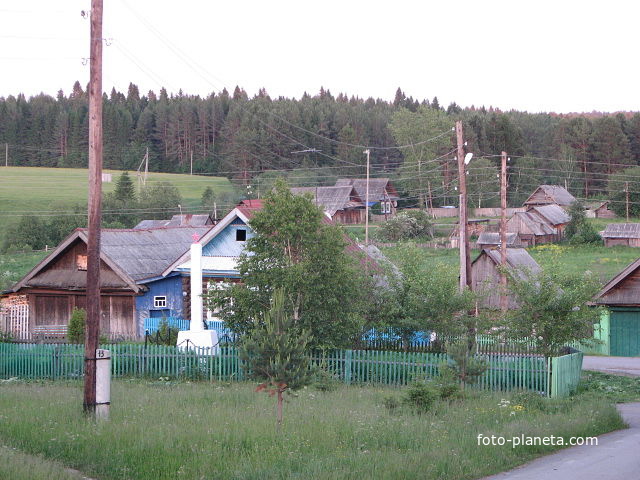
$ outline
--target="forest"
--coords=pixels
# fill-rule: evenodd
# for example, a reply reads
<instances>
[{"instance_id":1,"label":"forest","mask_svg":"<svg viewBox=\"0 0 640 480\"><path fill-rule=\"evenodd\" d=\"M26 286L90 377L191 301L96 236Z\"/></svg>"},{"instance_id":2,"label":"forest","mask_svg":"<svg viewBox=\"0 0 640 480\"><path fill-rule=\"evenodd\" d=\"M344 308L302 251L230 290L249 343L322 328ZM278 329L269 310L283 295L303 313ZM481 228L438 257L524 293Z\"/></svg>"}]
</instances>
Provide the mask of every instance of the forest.
<instances>
[{"instance_id":1,"label":"forest","mask_svg":"<svg viewBox=\"0 0 640 480\"><path fill-rule=\"evenodd\" d=\"M141 95L137 86L131 83L126 94L115 90L103 95L104 169L136 171L148 151L150 171L225 176L254 196L269 188L275 176L282 175L295 186L331 185L339 176L357 177L364 176L366 157L362 150L370 148L372 176L387 176L395 179L407 207L455 205L457 199L454 122L462 119L468 148L475 156L468 169L471 206L495 206L498 201L497 163L502 150L509 153L509 204L518 205L540 183L566 185L578 199L613 198L624 188L638 191L640 174L628 176L623 170L640 165L640 113L558 115L551 113L504 112L494 108L476 107L462 108L453 103L444 108L436 98L417 100L398 89L392 102L339 94L335 96L325 89L314 95L304 94L300 99L271 97L264 89L250 99L241 87L203 97L184 94L168 95L166 89ZM61 90L55 98L44 94L28 98L23 95L0 97L0 145L5 147L5 163L14 166L87 167L88 94L77 81L68 95Z\"/></svg>"}]
</instances>

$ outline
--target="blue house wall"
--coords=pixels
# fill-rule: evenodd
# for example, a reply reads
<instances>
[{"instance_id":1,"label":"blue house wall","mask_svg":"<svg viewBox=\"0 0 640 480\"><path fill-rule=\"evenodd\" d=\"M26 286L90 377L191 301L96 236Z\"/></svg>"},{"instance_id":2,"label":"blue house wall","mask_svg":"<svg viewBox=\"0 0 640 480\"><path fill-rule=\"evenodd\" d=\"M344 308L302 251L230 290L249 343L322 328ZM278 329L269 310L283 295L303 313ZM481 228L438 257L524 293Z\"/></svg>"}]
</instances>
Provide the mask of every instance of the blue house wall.
<instances>
[{"instance_id":1,"label":"blue house wall","mask_svg":"<svg viewBox=\"0 0 640 480\"><path fill-rule=\"evenodd\" d=\"M247 240L255 235L252 229L239 218L236 218L205 245L203 247L203 256L231 256L235 257L240 255L246 247L246 241L240 241L236 240L237 231L241 229L245 230Z\"/></svg>"},{"instance_id":2,"label":"blue house wall","mask_svg":"<svg viewBox=\"0 0 640 480\"><path fill-rule=\"evenodd\" d=\"M141 335L144 335L144 320L150 317L160 317L165 316L178 317L182 317L184 299L182 291L182 276L174 274L170 276L146 283L145 285L149 290L140 296L136 297L136 305L138 329ZM154 296L166 296L166 308L158 308L154 306Z\"/></svg>"}]
</instances>

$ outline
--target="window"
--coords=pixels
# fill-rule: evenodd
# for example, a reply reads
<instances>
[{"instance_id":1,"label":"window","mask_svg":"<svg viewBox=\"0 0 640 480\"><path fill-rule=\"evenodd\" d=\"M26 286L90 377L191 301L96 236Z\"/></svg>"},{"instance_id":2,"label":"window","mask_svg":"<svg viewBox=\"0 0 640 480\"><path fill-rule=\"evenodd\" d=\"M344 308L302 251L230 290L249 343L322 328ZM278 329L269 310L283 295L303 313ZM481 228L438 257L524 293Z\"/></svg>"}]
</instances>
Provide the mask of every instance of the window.
<instances>
[{"instance_id":1,"label":"window","mask_svg":"<svg viewBox=\"0 0 640 480\"><path fill-rule=\"evenodd\" d=\"M166 308L167 306L167 297L165 296L154 296L154 308Z\"/></svg>"},{"instance_id":2,"label":"window","mask_svg":"<svg viewBox=\"0 0 640 480\"><path fill-rule=\"evenodd\" d=\"M86 271L87 269L87 255L77 255L76 257L76 261L77 269L81 271Z\"/></svg>"},{"instance_id":3,"label":"window","mask_svg":"<svg viewBox=\"0 0 640 480\"><path fill-rule=\"evenodd\" d=\"M246 229L237 229L236 232L236 241L246 241L247 237L247 233Z\"/></svg>"}]
</instances>

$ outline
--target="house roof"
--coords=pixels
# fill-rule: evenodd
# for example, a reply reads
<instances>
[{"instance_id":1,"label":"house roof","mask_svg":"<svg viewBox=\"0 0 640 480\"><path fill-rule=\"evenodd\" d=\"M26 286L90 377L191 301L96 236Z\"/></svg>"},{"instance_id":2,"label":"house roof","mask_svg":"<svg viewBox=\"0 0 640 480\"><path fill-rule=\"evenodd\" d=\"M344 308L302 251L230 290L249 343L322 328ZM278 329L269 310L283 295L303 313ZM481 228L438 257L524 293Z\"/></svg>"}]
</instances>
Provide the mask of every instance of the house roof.
<instances>
[{"instance_id":1,"label":"house roof","mask_svg":"<svg viewBox=\"0 0 640 480\"><path fill-rule=\"evenodd\" d=\"M539 236L550 235L555 234L554 228L550 225L547 222L537 215L529 212L516 212L513 216L518 218L532 231L534 235Z\"/></svg>"},{"instance_id":2,"label":"house roof","mask_svg":"<svg viewBox=\"0 0 640 480\"><path fill-rule=\"evenodd\" d=\"M291 188L291 192L296 195L311 194L316 205L322 206L325 212L332 216L339 210L343 210L347 208L351 208L364 207L364 203L361 202L359 198L351 202L352 197L358 197L353 186L347 185L345 186L330 186L308 187L297 187Z\"/></svg>"},{"instance_id":3,"label":"house roof","mask_svg":"<svg viewBox=\"0 0 640 480\"><path fill-rule=\"evenodd\" d=\"M602 300L602 298L613 290L640 268L640 257L638 259L632 262L620 272L616 275L595 295L594 300L596 304L610 304ZM637 294L634 292L628 292L633 299L635 304L640 303L640 299L637 298Z\"/></svg>"},{"instance_id":4,"label":"house roof","mask_svg":"<svg viewBox=\"0 0 640 480\"><path fill-rule=\"evenodd\" d=\"M146 280L160 276L165 267L188 249L193 240L193 234L203 235L212 227L168 227L151 229L102 229L100 236L100 257L116 274L105 273L100 286L127 286L136 291L140 290L139 285ZM50 264L73 243L79 241L88 243L88 229L76 229L55 249L11 289L15 291L26 286L44 286L50 281L50 286L63 285L86 285L86 272L78 272L75 279L74 274L64 270L64 278L55 273L44 271L46 266Z\"/></svg>"},{"instance_id":5,"label":"house roof","mask_svg":"<svg viewBox=\"0 0 640 480\"><path fill-rule=\"evenodd\" d=\"M175 215L169 220L143 220L134 227L134 229L146 229L162 227L193 226L201 226L212 225L213 221L209 214L184 214L182 215Z\"/></svg>"},{"instance_id":6,"label":"house roof","mask_svg":"<svg viewBox=\"0 0 640 480\"><path fill-rule=\"evenodd\" d=\"M369 178L369 202L376 202L389 199L392 200L398 200L399 198L395 189L390 183L389 178ZM337 180L335 186L337 187L352 186L359 197L364 201L366 197L367 183L367 179L348 179L345 178ZM385 194L385 188L387 190L388 198Z\"/></svg>"},{"instance_id":7,"label":"house roof","mask_svg":"<svg viewBox=\"0 0 640 480\"><path fill-rule=\"evenodd\" d=\"M525 248L507 248L507 268L516 272L521 278L525 278L529 274L537 274L542 270L538 263L531 256ZM482 255L486 255L490 259L497 265L501 265L501 254L500 250L494 249L483 249L479 256L471 264L478 262Z\"/></svg>"},{"instance_id":8,"label":"house roof","mask_svg":"<svg viewBox=\"0 0 640 480\"><path fill-rule=\"evenodd\" d=\"M540 185L529 197L524 203L524 205L532 205L536 204L540 205L553 203L564 206L568 206L576 201L575 197L572 195L563 187L555 185Z\"/></svg>"},{"instance_id":9,"label":"house roof","mask_svg":"<svg viewBox=\"0 0 640 480\"><path fill-rule=\"evenodd\" d=\"M606 229L602 232L601 236L604 238L640 238L640 223L613 223L607 225Z\"/></svg>"},{"instance_id":10,"label":"house roof","mask_svg":"<svg viewBox=\"0 0 640 480\"><path fill-rule=\"evenodd\" d=\"M563 208L556 204L551 204L547 205L534 206L531 210L537 213L545 219L552 225L555 226L562 225L568 223L571 219L570 215L566 212Z\"/></svg>"},{"instance_id":11,"label":"house roof","mask_svg":"<svg viewBox=\"0 0 640 480\"><path fill-rule=\"evenodd\" d=\"M498 245L501 243L500 238L500 233L494 232L483 232L478 236L477 244L482 245ZM519 239L517 233L506 233L507 246L511 246L520 245Z\"/></svg>"}]
</instances>

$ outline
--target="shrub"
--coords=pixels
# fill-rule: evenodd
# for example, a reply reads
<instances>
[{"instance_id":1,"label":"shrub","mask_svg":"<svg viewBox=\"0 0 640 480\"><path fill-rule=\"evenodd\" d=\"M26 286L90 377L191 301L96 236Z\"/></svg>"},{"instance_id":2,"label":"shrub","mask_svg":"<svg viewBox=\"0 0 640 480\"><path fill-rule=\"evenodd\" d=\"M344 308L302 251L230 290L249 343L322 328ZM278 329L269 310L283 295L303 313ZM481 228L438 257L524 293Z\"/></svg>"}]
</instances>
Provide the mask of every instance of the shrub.
<instances>
[{"instance_id":1,"label":"shrub","mask_svg":"<svg viewBox=\"0 0 640 480\"><path fill-rule=\"evenodd\" d=\"M409 212L403 212L389 219L378 228L377 235L380 240L387 241L398 241L409 240L421 236L433 237L431 223L426 212L422 211L411 211Z\"/></svg>"},{"instance_id":2,"label":"shrub","mask_svg":"<svg viewBox=\"0 0 640 480\"><path fill-rule=\"evenodd\" d=\"M74 307L68 326L67 336L70 343L80 344L84 343L84 339L86 319L86 310L81 308Z\"/></svg>"},{"instance_id":3,"label":"shrub","mask_svg":"<svg viewBox=\"0 0 640 480\"><path fill-rule=\"evenodd\" d=\"M449 375L456 378L460 383L463 389L468 384L472 384L476 382L483 373L487 370L488 366L487 362L482 359L479 359L470 353L467 342L462 341L448 345L447 352L451 358L452 363L441 368L443 375Z\"/></svg>"},{"instance_id":4,"label":"shrub","mask_svg":"<svg viewBox=\"0 0 640 480\"><path fill-rule=\"evenodd\" d=\"M339 383L335 375L330 372L325 368L319 367L315 371L313 382L314 388L320 391L324 392L328 392L333 391L337 389Z\"/></svg>"},{"instance_id":5,"label":"shrub","mask_svg":"<svg viewBox=\"0 0 640 480\"><path fill-rule=\"evenodd\" d=\"M158 329L155 334L150 335L149 338L150 342L157 345L176 346L179 328L169 326L167 320L163 318L160 322Z\"/></svg>"},{"instance_id":6,"label":"shrub","mask_svg":"<svg viewBox=\"0 0 640 480\"><path fill-rule=\"evenodd\" d=\"M403 403L411 408L418 413L425 413L429 411L439 396L439 394L433 386L426 382L415 382L410 385L403 399Z\"/></svg>"},{"instance_id":7,"label":"shrub","mask_svg":"<svg viewBox=\"0 0 640 480\"><path fill-rule=\"evenodd\" d=\"M391 412L397 411L399 408L401 404L397 397L390 395L383 398L383 404L385 408Z\"/></svg>"}]
</instances>

